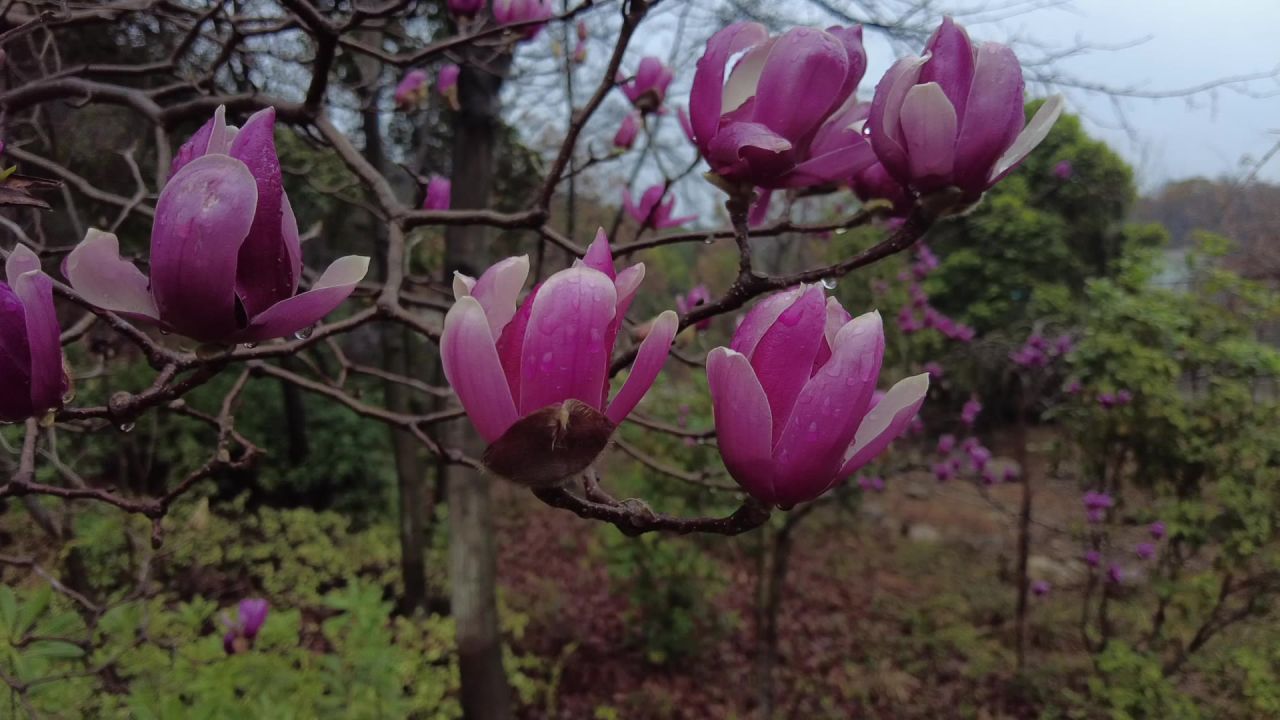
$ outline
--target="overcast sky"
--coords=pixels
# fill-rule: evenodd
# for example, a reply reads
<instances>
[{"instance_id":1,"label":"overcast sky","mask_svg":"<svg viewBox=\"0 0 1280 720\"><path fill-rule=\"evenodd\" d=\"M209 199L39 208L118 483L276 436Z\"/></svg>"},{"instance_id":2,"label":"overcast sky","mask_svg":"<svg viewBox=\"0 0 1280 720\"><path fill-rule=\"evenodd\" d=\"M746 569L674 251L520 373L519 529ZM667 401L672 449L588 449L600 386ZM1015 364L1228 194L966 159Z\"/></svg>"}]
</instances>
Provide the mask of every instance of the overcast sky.
<instances>
[{"instance_id":1,"label":"overcast sky","mask_svg":"<svg viewBox=\"0 0 1280 720\"><path fill-rule=\"evenodd\" d=\"M1081 79L1157 91L1192 87L1223 77L1270 72L1280 69L1280 0L1074 0L1070 10L1047 9L998 24L971 28L974 39L1002 39L999 35L1032 37L1057 46L1070 46L1078 41L1107 45L1151 37L1137 46L1111 52L1094 52L1062 61L1061 67ZM1109 97L1072 93L1073 110L1082 114L1091 133L1106 140L1135 166L1143 189L1188 176L1242 176L1242 158L1258 158L1280 139L1280 80L1270 78L1250 83L1251 90L1270 97L1247 97L1226 88L1188 98L1123 100L1120 104L1130 130L1123 128ZM892 60L886 43L871 47L873 58L868 77L878 77ZM1280 157L1265 165L1260 177L1280 182Z\"/></svg>"}]
</instances>

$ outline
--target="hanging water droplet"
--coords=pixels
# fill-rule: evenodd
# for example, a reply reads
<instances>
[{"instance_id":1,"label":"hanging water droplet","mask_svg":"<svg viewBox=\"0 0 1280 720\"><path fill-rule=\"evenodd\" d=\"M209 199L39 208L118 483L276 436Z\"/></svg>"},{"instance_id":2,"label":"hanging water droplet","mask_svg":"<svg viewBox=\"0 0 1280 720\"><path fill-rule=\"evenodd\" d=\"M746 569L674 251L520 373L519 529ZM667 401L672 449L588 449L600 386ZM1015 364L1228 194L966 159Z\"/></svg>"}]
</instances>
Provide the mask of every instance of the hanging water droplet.
<instances>
[{"instance_id":1,"label":"hanging water droplet","mask_svg":"<svg viewBox=\"0 0 1280 720\"><path fill-rule=\"evenodd\" d=\"M171 334L169 331L163 329L159 330L159 331L162 336L167 336Z\"/></svg>"},{"instance_id":2,"label":"hanging water droplet","mask_svg":"<svg viewBox=\"0 0 1280 720\"><path fill-rule=\"evenodd\" d=\"M819 281L822 287L827 290L832 290L836 289L837 285L837 281L833 278L823 278Z\"/></svg>"},{"instance_id":3,"label":"hanging water droplet","mask_svg":"<svg viewBox=\"0 0 1280 720\"><path fill-rule=\"evenodd\" d=\"M305 328L301 329L294 333L295 338L299 340L305 340L312 336L316 326L310 326Z\"/></svg>"},{"instance_id":4,"label":"hanging water droplet","mask_svg":"<svg viewBox=\"0 0 1280 720\"><path fill-rule=\"evenodd\" d=\"M131 422L127 422L117 426L121 433L128 433L132 431L135 427L135 423Z\"/></svg>"},{"instance_id":5,"label":"hanging water droplet","mask_svg":"<svg viewBox=\"0 0 1280 720\"><path fill-rule=\"evenodd\" d=\"M846 234L849 230L846 228L837 228L834 232L834 234L839 236L842 235Z\"/></svg>"},{"instance_id":6,"label":"hanging water droplet","mask_svg":"<svg viewBox=\"0 0 1280 720\"><path fill-rule=\"evenodd\" d=\"M251 350L257 347L257 343L251 342L247 342L242 345L246 349Z\"/></svg>"},{"instance_id":7,"label":"hanging water droplet","mask_svg":"<svg viewBox=\"0 0 1280 720\"><path fill-rule=\"evenodd\" d=\"M708 237L702 242L706 245L710 245L714 243L714 238L712 237Z\"/></svg>"}]
</instances>

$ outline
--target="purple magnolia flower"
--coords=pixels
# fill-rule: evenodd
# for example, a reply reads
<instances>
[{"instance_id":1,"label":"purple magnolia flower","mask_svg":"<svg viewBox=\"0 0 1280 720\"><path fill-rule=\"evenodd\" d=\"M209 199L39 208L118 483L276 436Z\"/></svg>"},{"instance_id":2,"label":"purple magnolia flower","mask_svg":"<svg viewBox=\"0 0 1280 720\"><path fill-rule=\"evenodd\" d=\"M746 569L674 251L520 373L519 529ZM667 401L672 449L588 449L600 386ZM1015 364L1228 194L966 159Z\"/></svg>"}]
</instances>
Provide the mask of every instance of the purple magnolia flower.
<instances>
[{"instance_id":1,"label":"purple magnolia flower","mask_svg":"<svg viewBox=\"0 0 1280 720\"><path fill-rule=\"evenodd\" d=\"M231 620L227 614L223 613L221 620L226 630L223 640L224 650L228 655L247 652L251 648L269 613L269 602L263 599L244 599L239 602L236 620Z\"/></svg>"},{"instance_id":2,"label":"purple magnolia flower","mask_svg":"<svg viewBox=\"0 0 1280 720\"><path fill-rule=\"evenodd\" d=\"M225 123L223 106L215 114L178 152L171 166L171 174L156 203L151 240L150 279L120 256L117 236L92 229L64 261L63 272L78 293L93 304L201 342L224 345L259 342L294 334L314 325L346 299L368 271L369 258L349 255L333 262L306 292L295 295L301 276L301 248L296 220L284 189L274 142L275 109L269 108L253 115L241 130Z\"/></svg>"},{"instance_id":3,"label":"purple magnolia flower","mask_svg":"<svg viewBox=\"0 0 1280 720\"><path fill-rule=\"evenodd\" d=\"M918 193L927 194L953 187L959 189L965 202L975 202L981 194L1014 169L1046 136L1062 110L1062 96L1051 97L1024 128L1024 85L1020 63L1010 48L997 43L972 44L964 29L946 17L928 42L923 57L906 57L895 63L877 86L867 122L876 156L894 178Z\"/></svg>"},{"instance_id":4,"label":"purple magnolia flower","mask_svg":"<svg viewBox=\"0 0 1280 720\"><path fill-rule=\"evenodd\" d=\"M1053 166L1053 173L1056 178L1063 181L1069 180L1073 175L1073 166L1070 160L1061 160Z\"/></svg>"},{"instance_id":5,"label":"purple magnolia flower","mask_svg":"<svg viewBox=\"0 0 1280 720\"><path fill-rule=\"evenodd\" d=\"M617 84L636 109L645 114L659 111L665 99L667 90L673 79L673 74L658 57L646 56L641 60L634 78L629 80L620 70L616 78Z\"/></svg>"},{"instance_id":6,"label":"purple magnolia flower","mask_svg":"<svg viewBox=\"0 0 1280 720\"><path fill-rule=\"evenodd\" d=\"M720 450L729 472L750 495L767 505L787 508L822 495L841 479L850 476L886 449L889 443L904 432L922 404L929 386L926 373L897 382L877 403L873 398L884 350L884 335L880 315L874 311L853 319L834 298L825 299L821 286L802 286L764 298L746 315L730 346L712 349L706 365Z\"/></svg>"},{"instance_id":7,"label":"purple magnolia flower","mask_svg":"<svg viewBox=\"0 0 1280 720\"><path fill-rule=\"evenodd\" d=\"M622 192L624 209L642 228L647 227L662 229L677 227L696 219L696 215L672 217L676 201L674 195L663 202L668 187L660 183L649 187L643 193L639 202L633 202L630 193L624 188Z\"/></svg>"},{"instance_id":8,"label":"purple magnolia flower","mask_svg":"<svg viewBox=\"0 0 1280 720\"><path fill-rule=\"evenodd\" d=\"M697 66L690 97L691 124L695 143L715 174L730 185L770 188L802 188L849 179L875 161L875 156L861 130L867 110L856 102L856 89L867 68L861 27L795 28L772 38L762 24L740 21L714 34ZM728 62L741 52L742 56L724 81Z\"/></svg>"},{"instance_id":9,"label":"purple magnolia flower","mask_svg":"<svg viewBox=\"0 0 1280 720\"><path fill-rule=\"evenodd\" d=\"M962 423L969 427L973 427L983 408L982 404L976 397L971 397L962 407L961 418Z\"/></svg>"},{"instance_id":10,"label":"purple magnolia flower","mask_svg":"<svg viewBox=\"0 0 1280 720\"><path fill-rule=\"evenodd\" d=\"M1089 491L1084 494L1082 501L1085 507L1088 521L1095 524L1101 522L1105 517L1106 511L1114 506L1114 501L1111 496L1103 492Z\"/></svg>"},{"instance_id":11,"label":"purple magnolia flower","mask_svg":"<svg viewBox=\"0 0 1280 720\"><path fill-rule=\"evenodd\" d=\"M1084 554L1083 558L1086 564L1094 568L1098 567L1101 562L1101 553L1097 550L1089 550Z\"/></svg>"},{"instance_id":12,"label":"purple magnolia flower","mask_svg":"<svg viewBox=\"0 0 1280 720\"><path fill-rule=\"evenodd\" d=\"M1065 392L1070 395L1079 395L1083 390L1083 386L1080 380L1076 379L1072 379L1064 388Z\"/></svg>"},{"instance_id":13,"label":"purple magnolia flower","mask_svg":"<svg viewBox=\"0 0 1280 720\"><path fill-rule=\"evenodd\" d=\"M667 358L679 321L672 310L660 314L641 343L633 367L620 391L608 402L611 354L621 326L644 275L644 264L637 264L616 273L607 237L601 229L583 259L535 287L517 311L516 302L530 269L527 256L507 258L488 269L478 280L457 274L454 283L455 304L447 314L440 344L444 373L477 431L490 445L484 461L497 474L530 485L553 485L585 469L603 449L614 428L628 415L652 385Z\"/></svg>"},{"instance_id":14,"label":"purple magnolia flower","mask_svg":"<svg viewBox=\"0 0 1280 720\"><path fill-rule=\"evenodd\" d=\"M1051 586L1049 582L1045 580L1036 580L1031 584L1030 589L1033 594L1038 597L1043 597L1048 595L1051 590Z\"/></svg>"},{"instance_id":15,"label":"purple magnolia flower","mask_svg":"<svg viewBox=\"0 0 1280 720\"><path fill-rule=\"evenodd\" d=\"M939 437L936 450L937 454L945 456L950 454L955 449L956 443L956 439L954 435L950 434L944 434Z\"/></svg>"},{"instance_id":16,"label":"purple magnolia flower","mask_svg":"<svg viewBox=\"0 0 1280 720\"><path fill-rule=\"evenodd\" d=\"M1109 566L1107 573L1108 581L1113 584L1118 585L1122 583L1124 578L1124 573L1121 567L1113 564L1114 565Z\"/></svg>"},{"instance_id":17,"label":"purple magnolia flower","mask_svg":"<svg viewBox=\"0 0 1280 720\"><path fill-rule=\"evenodd\" d=\"M933 378L938 379L942 378L944 374L944 370L940 364L933 361L924 363L922 369Z\"/></svg>"},{"instance_id":18,"label":"purple magnolia flower","mask_svg":"<svg viewBox=\"0 0 1280 720\"><path fill-rule=\"evenodd\" d=\"M953 464L945 461L933 463L931 467L934 475L938 482L946 482L954 478L956 471Z\"/></svg>"},{"instance_id":19,"label":"purple magnolia flower","mask_svg":"<svg viewBox=\"0 0 1280 720\"><path fill-rule=\"evenodd\" d=\"M426 100L429 90L429 76L426 70L415 68L406 73L396 87L393 95L396 106L402 110L408 110L418 107Z\"/></svg>"},{"instance_id":20,"label":"purple magnolia flower","mask_svg":"<svg viewBox=\"0 0 1280 720\"><path fill-rule=\"evenodd\" d=\"M992 456L991 450L983 446L979 445L967 451L970 462L975 472L980 472L985 469Z\"/></svg>"},{"instance_id":21,"label":"purple magnolia flower","mask_svg":"<svg viewBox=\"0 0 1280 720\"><path fill-rule=\"evenodd\" d=\"M495 21L500 25L550 20L555 14L551 0L493 0L492 10ZM523 40L533 40L545 26L544 22L535 25L531 25L521 30Z\"/></svg>"},{"instance_id":22,"label":"purple magnolia flower","mask_svg":"<svg viewBox=\"0 0 1280 720\"><path fill-rule=\"evenodd\" d=\"M1006 467L1003 472L1003 481L1007 483L1017 482L1021 475L1021 471L1019 467L1012 465Z\"/></svg>"},{"instance_id":23,"label":"purple magnolia flower","mask_svg":"<svg viewBox=\"0 0 1280 720\"><path fill-rule=\"evenodd\" d=\"M1115 401L1118 406L1128 405L1133 400L1133 396L1132 392L1126 389L1122 389L1117 392L1115 396Z\"/></svg>"},{"instance_id":24,"label":"purple magnolia flower","mask_svg":"<svg viewBox=\"0 0 1280 720\"><path fill-rule=\"evenodd\" d=\"M456 18L473 18L485 8L486 0L448 0L448 9Z\"/></svg>"},{"instance_id":25,"label":"purple magnolia flower","mask_svg":"<svg viewBox=\"0 0 1280 720\"><path fill-rule=\"evenodd\" d=\"M1141 542L1135 548L1135 553L1140 560L1149 560L1155 557L1156 553L1156 547L1154 543L1148 542Z\"/></svg>"},{"instance_id":26,"label":"purple magnolia flower","mask_svg":"<svg viewBox=\"0 0 1280 720\"><path fill-rule=\"evenodd\" d=\"M897 323L900 329L903 334L909 335L924 329L922 322L916 317L910 306L903 306L900 310L897 316Z\"/></svg>"},{"instance_id":27,"label":"purple magnolia flower","mask_svg":"<svg viewBox=\"0 0 1280 720\"><path fill-rule=\"evenodd\" d=\"M6 282L0 282L0 422L13 423L44 414L61 406L69 385L64 369L59 326L52 294L52 281L41 269L39 258L26 246L17 244L5 263Z\"/></svg>"},{"instance_id":28,"label":"purple magnolia flower","mask_svg":"<svg viewBox=\"0 0 1280 720\"><path fill-rule=\"evenodd\" d=\"M458 83L461 71L459 66L449 62L441 68L437 78L436 89L438 94L446 99L453 110L460 110Z\"/></svg>"},{"instance_id":29,"label":"purple magnolia flower","mask_svg":"<svg viewBox=\"0 0 1280 720\"><path fill-rule=\"evenodd\" d=\"M1117 406L1117 402L1115 394L1108 392L1103 392L1098 395L1097 400L1098 404L1104 409L1109 410Z\"/></svg>"},{"instance_id":30,"label":"purple magnolia flower","mask_svg":"<svg viewBox=\"0 0 1280 720\"><path fill-rule=\"evenodd\" d=\"M1151 537L1157 541L1162 539L1165 537L1167 530L1165 523L1162 521L1156 521L1149 526L1148 530Z\"/></svg>"},{"instance_id":31,"label":"purple magnolia flower","mask_svg":"<svg viewBox=\"0 0 1280 720\"><path fill-rule=\"evenodd\" d=\"M712 298L709 290L705 284L699 284L690 289L687 295L677 295L675 299L678 312L683 316L697 307L710 302ZM706 330L711 326L712 318L707 318L694 324L696 330Z\"/></svg>"},{"instance_id":32,"label":"purple magnolia flower","mask_svg":"<svg viewBox=\"0 0 1280 720\"><path fill-rule=\"evenodd\" d=\"M617 132L614 137L613 142L614 147L623 150L631 149L639 132L640 124L634 113L628 113L621 123Z\"/></svg>"},{"instance_id":33,"label":"purple magnolia flower","mask_svg":"<svg viewBox=\"0 0 1280 720\"><path fill-rule=\"evenodd\" d=\"M451 180L439 175L433 175L428 179L422 208L426 210L448 210L451 206Z\"/></svg>"}]
</instances>

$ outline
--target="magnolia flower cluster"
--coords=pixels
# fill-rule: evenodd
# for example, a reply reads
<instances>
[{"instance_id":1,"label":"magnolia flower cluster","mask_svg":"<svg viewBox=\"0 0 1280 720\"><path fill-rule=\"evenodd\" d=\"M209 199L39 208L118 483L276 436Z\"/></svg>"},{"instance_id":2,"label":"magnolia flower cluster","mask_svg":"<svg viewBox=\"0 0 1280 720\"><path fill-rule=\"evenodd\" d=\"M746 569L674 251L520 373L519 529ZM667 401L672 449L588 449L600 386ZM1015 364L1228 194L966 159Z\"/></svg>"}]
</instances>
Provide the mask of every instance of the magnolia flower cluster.
<instances>
[{"instance_id":1,"label":"magnolia flower cluster","mask_svg":"<svg viewBox=\"0 0 1280 720\"><path fill-rule=\"evenodd\" d=\"M404 112L419 108L427 101L430 91L430 75L426 69L415 68L406 72L394 90L393 97L396 107ZM460 109L458 90L458 82L462 71L458 65L450 63L441 67L437 76L436 87L437 94L444 98L452 109L456 110Z\"/></svg>"},{"instance_id":2,"label":"magnolia flower cluster","mask_svg":"<svg viewBox=\"0 0 1280 720\"><path fill-rule=\"evenodd\" d=\"M665 311L649 326L627 379L609 401L610 360L622 321L645 274L642 263L615 271L607 237L600 231L583 259L534 287L516 308L529 268L527 257L509 258L488 269L478 280L459 275L454 286L456 302L447 315L441 345L445 374L480 435L490 444L483 459L492 472L531 487L560 485L595 462L616 429L655 382L679 325L675 312ZM820 495L867 464L908 428L924 399L929 380L925 374L903 380L883 394L876 391L885 342L880 316L873 312L854 319L818 285L797 287L763 299L745 316L730 346L712 349L706 364L719 447L728 471L747 492L764 504L787 508Z\"/></svg>"},{"instance_id":3,"label":"magnolia flower cluster","mask_svg":"<svg viewBox=\"0 0 1280 720\"><path fill-rule=\"evenodd\" d=\"M898 279L906 284L910 302L901 307L897 316L898 328L908 336L925 330L934 330L950 340L962 343L970 343L976 334L973 328L951 318L932 306L922 282L940 266L940 261L927 245L921 243L916 249L915 259L910 268L899 275Z\"/></svg>"},{"instance_id":4,"label":"magnolia flower cluster","mask_svg":"<svg viewBox=\"0 0 1280 720\"><path fill-rule=\"evenodd\" d=\"M690 99L689 123L693 140L714 174L730 189L808 188L836 182L849 183L863 199L885 198L903 212L917 200L946 199L937 212L959 210L977 201L983 192L1013 170L1045 137L1062 110L1060 96L1046 101L1029 123L1025 121L1023 70L1011 49L998 43L973 43L963 28L947 17L926 44L923 55L899 59L878 83L870 105L859 100L857 91L867 66L860 27L795 28L773 37L760 23L740 22L715 33L699 61Z\"/></svg>"},{"instance_id":5,"label":"magnolia flower cluster","mask_svg":"<svg viewBox=\"0 0 1280 720\"><path fill-rule=\"evenodd\" d=\"M177 151L155 207L149 260L150 278L121 256L117 236L92 228L64 260L62 271L79 298L97 307L207 345L226 347L304 334L346 299L368 271L368 257L348 256L335 261L305 292L298 293L302 272L302 254L297 222L285 191L274 139L275 110L269 108L251 116L242 129L227 124L223 107ZM42 272L38 256L20 244L8 256L5 282L0 282L0 377L5 381L0 397L0 422L15 422L60 408L69 385L64 373L58 321L53 302L53 280Z\"/></svg>"}]
</instances>

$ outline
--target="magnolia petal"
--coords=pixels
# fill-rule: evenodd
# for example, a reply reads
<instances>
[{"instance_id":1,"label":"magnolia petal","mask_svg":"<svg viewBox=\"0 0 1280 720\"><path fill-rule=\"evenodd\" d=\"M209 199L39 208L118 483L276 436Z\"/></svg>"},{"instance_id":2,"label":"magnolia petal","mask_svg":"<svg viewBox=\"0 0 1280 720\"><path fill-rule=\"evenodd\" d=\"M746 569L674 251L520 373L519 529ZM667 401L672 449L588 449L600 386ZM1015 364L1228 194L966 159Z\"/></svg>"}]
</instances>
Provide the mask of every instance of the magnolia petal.
<instances>
[{"instance_id":1,"label":"magnolia petal","mask_svg":"<svg viewBox=\"0 0 1280 720\"><path fill-rule=\"evenodd\" d=\"M26 337L30 358L29 367L30 399L33 415L60 406L67 386L63 365L59 325L53 298L53 282L38 267L11 278L13 291L22 303L25 313ZM16 248L9 261L19 253ZM30 253L23 245L17 248Z\"/></svg>"},{"instance_id":2,"label":"magnolia petal","mask_svg":"<svg viewBox=\"0 0 1280 720\"><path fill-rule=\"evenodd\" d=\"M486 270L470 290L469 294L476 298L484 308L495 340L501 335L502 330L515 314L517 301L529 274L530 264L527 254L505 259Z\"/></svg>"},{"instance_id":3,"label":"magnolia petal","mask_svg":"<svg viewBox=\"0 0 1280 720\"><path fill-rule=\"evenodd\" d=\"M258 193L256 211L249 232L240 248L237 268L236 289L247 315L251 317L294 294L297 284L293 259L299 255L299 248L289 249L284 237L283 180L274 141L275 108L268 108L252 115L235 137L228 154L245 163L256 182Z\"/></svg>"},{"instance_id":4,"label":"magnolia petal","mask_svg":"<svg viewBox=\"0 0 1280 720\"><path fill-rule=\"evenodd\" d=\"M756 97L758 90L758 83L776 39L770 38L747 50L731 70L723 91L723 105L722 114L728 115L743 109Z\"/></svg>"},{"instance_id":5,"label":"magnolia petal","mask_svg":"<svg viewBox=\"0 0 1280 720\"><path fill-rule=\"evenodd\" d=\"M883 326L879 314L872 312L853 320L838 334L831 358L806 384L774 448L775 474L775 490L779 504L792 505L815 498L827 489L841 465L874 393L884 348Z\"/></svg>"},{"instance_id":6,"label":"magnolia petal","mask_svg":"<svg viewBox=\"0 0 1280 720\"><path fill-rule=\"evenodd\" d=\"M607 374L613 350L627 314L645 274L645 267L643 263L638 263L625 269L618 274L614 284L617 300L614 316L607 329L605 336L605 342L606 352L604 358ZM608 398L609 386L606 380L601 389L601 397L599 407L604 408Z\"/></svg>"},{"instance_id":7,"label":"magnolia petal","mask_svg":"<svg viewBox=\"0 0 1280 720\"><path fill-rule=\"evenodd\" d=\"M974 74L975 58L974 48L965 30L948 16L943 18L942 23L926 44L926 51L930 58L923 68L918 82L925 83L936 82L941 88L953 107L958 117L964 116Z\"/></svg>"},{"instance_id":8,"label":"magnolia petal","mask_svg":"<svg viewBox=\"0 0 1280 720\"><path fill-rule=\"evenodd\" d=\"M746 356L724 347L717 347L710 352L707 361L707 378L713 406L713 414L719 451L730 474L750 495L768 505L775 503L771 446L773 421L767 396Z\"/></svg>"},{"instance_id":9,"label":"magnolia petal","mask_svg":"<svg viewBox=\"0 0 1280 720\"><path fill-rule=\"evenodd\" d=\"M816 373L819 368L830 359L837 335L842 328L852 320L852 316L847 312L835 297L828 297L826 307L826 318L824 328L824 337L822 346L815 360L811 375Z\"/></svg>"},{"instance_id":10,"label":"magnolia petal","mask_svg":"<svg viewBox=\"0 0 1280 720\"><path fill-rule=\"evenodd\" d=\"M518 420L519 416L509 388L503 376L503 371L484 310L477 299L463 296L447 313L440 343L441 360L445 376L480 435L489 443L496 441Z\"/></svg>"},{"instance_id":11,"label":"magnolia petal","mask_svg":"<svg viewBox=\"0 0 1280 720\"><path fill-rule=\"evenodd\" d=\"M604 229L600 226L593 241L588 248L586 253L582 259L584 265L603 273L611 279L617 278L613 259L610 248L610 241ZM630 204L630 196L624 188L623 195L626 204ZM632 212L632 208L628 208L628 212Z\"/></svg>"},{"instance_id":12,"label":"magnolia petal","mask_svg":"<svg viewBox=\"0 0 1280 720\"><path fill-rule=\"evenodd\" d=\"M957 185L973 192L985 190L994 165L1015 140L1024 123L1024 83L1019 60L1010 48L994 43L982 43L978 48L974 77L964 115L961 121L956 148L955 173Z\"/></svg>"},{"instance_id":13,"label":"magnolia petal","mask_svg":"<svg viewBox=\"0 0 1280 720\"><path fill-rule=\"evenodd\" d=\"M476 284L476 279L464 274L459 271L455 271L452 284L452 288L455 301L472 294L472 290Z\"/></svg>"},{"instance_id":14,"label":"magnolia petal","mask_svg":"<svg viewBox=\"0 0 1280 720\"><path fill-rule=\"evenodd\" d=\"M753 120L764 125L783 137L796 144L815 130L835 107L843 103L845 98L832 93L829 89L842 87L849 70L849 60L844 46L839 39L825 32L811 28L794 28L782 34L773 45L760 77L755 95L757 99ZM824 93L814 89L828 89Z\"/></svg>"},{"instance_id":15,"label":"magnolia petal","mask_svg":"<svg viewBox=\"0 0 1280 720\"><path fill-rule=\"evenodd\" d=\"M251 319L248 326L233 337L235 342L260 342L292 335L315 325L347 299L368 272L369 258L362 256L346 256L334 261L317 280L310 290L279 302Z\"/></svg>"},{"instance_id":16,"label":"magnolia petal","mask_svg":"<svg viewBox=\"0 0 1280 720\"><path fill-rule=\"evenodd\" d=\"M769 400L774 422L774 442L778 440L799 394L808 380L813 363L822 342L825 319L825 301L821 286L814 285L805 289L795 302L785 309L761 338L750 358L752 366Z\"/></svg>"},{"instance_id":17,"label":"magnolia petal","mask_svg":"<svg viewBox=\"0 0 1280 720\"><path fill-rule=\"evenodd\" d=\"M668 310L660 314L653 324L638 350L637 355L630 372L621 389L609 404L606 415L611 422L616 425L622 422L635 407L652 386L668 357L671 345L679 326L679 318L675 312Z\"/></svg>"},{"instance_id":18,"label":"magnolia petal","mask_svg":"<svg viewBox=\"0 0 1280 720\"><path fill-rule=\"evenodd\" d=\"M876 156L871 146L864 137L851 130L848 137L849 144L798 164L780 180L780 186L790 188L809 187L848 179L876 162Z\"/></svg>"},{"instance_id":19,"label":"magnolia petal","mask_svg":"<svg viewBox=\"0 0 1280 720\"><path fill-rule=\"evenodd\" d=\"M605 339L608 328L615 316L617 297L613 282L604 274L586 266L560 271L547 280L534 300L520 358L521 381L519 406L523 415L569 399L577 399L599 410L603 395L602 387L607 383L608 350Z\"/></svg>"},{"instance_id":20,"label":"magnolia petal","mask_svg":"<svg viewBox=\"0 0 1280 720\"><path fill-rule=\"evenodd\" d=\"M19 422L32 414L30 385L31 355L26 332L26 313L21 300L8 283L0 283L0 422Z\"/></svg>"},{"instance_id":21,"label":"magnolia petal","mask_svg":"<svg viewBox=\"0 0 1280 720\"><path fill-rule=\"evenodd\" d=\"M85 237L69 254L63 263L63 273L73 288L84 299L97 307L131 317L156 322L159 314L150 291L148 278L130 262L121 258L116 235L90 228Z\"/></svg>"},{"instance_id":22,"label":"magnolia petal","mask_svg":"<svg viewBox=\"0 0 1280 720\"><path fill-rule=\"evenodd\" d=\"M956 111L951 105L941 87L935 81L914 86L907 93L902 105L901 125L908 152L908 163L914 184L922 191L937 189L940 185L948 184L955 163L957 123Z\"/></svg>"},{"instance_id":23,"label":"magnolia petal","mask_svg":"<svg viewBox=\"0 0 1280 720\"><path fill-rule=\"evenodd\" d=\"M210 153L226 154L229 150L236 133L236 128L227 125L225 118L225 106L220 105L215 111L213 116L203 125L182 145L171 163L169 177L171 178L180 170L193 160Z\"/></svg>"},{"instance_id":24,"label":"magnolia petal","mask_svg":"<svg viewBox=\"0 0 1280 720\"><path fill-rule=\"evenodd\" d=\"M690 94L689 114L691 127L695 143L704 149L716 133L723 107L724 82L726 66L731 56L745 49L768 39L768 32L763 25L753 22L737 22L715 33L708 42L706 50L698 62Z\"/></svg>"},{"instance_id":25,"label":"magnolia petal","mask_svg":"<svg viewBox=\"0 0 1280 720\"><path fill-rule=\"evenodd\" d=\"M863 42L863 29L860 24L848 27L833 26L826 29L827 33L837 38L844 46L848 60L848 69L844 83L835 96L841 98L854 99L856 90L867 69L867 58Z\"/></svg>"},{"instance_id":26,"label":"magnolia petal","mask_svg":"<svg viewBox=\"0 0 1280 720\"><path fill-rule=\"evenodd\" d=\"M987 184L994 184L1013 170L1045 139L1063 111L1064 99L1062 95L1054 95L1044 102L1024 129L1017 137L1014 143L997 161Z\"/></svg>"},{"instance_id":27,"label":"magnolia petal","mask_svg":"<svg viewBox=\"0 0 1280 720\"><path fill-rule=\"evenodd\" d=\"M760 123L744 122L734 122L726 124L706 148L705 156L713 172L727 178L749 180L756 185L772 185L774 178L793 168L792 143Z\"/></svg>"},{"instance_id":28,"label":"magnolia petal","mask_svg":"<svg viewBox=\"0 0 1280 720\"><path fill-rule=\"evenodd\" d=\"M517 310L516 314L503 330L497 341L497 350L513 399L519 404L521 381L521 354L534 302L543 284L535 285Z\"/></svg>"},{"instance_id":29,"label":"magnolia petal","mask_svg":"<svg viewBox=\"0 0 1280 720\"><path fill-rule=\"evenodd\" d=\"M804 290L803 285L771 295L758 302L745 316L735 332L729 348L750 358L760 340L787 307L793 304Z\"/></svg>"},{"instance_id":30,"label":"magnolia petal","mask_svg":"<svg viewBox=\"0 0 1280 720\"><path fill-rule=\"evenodd\" d=\"M901 380L895 384L867 415L856 432L853 445L848 452L846 461L837 477L846 477L867 464L883 451L890 443L905 431L918 412L928 391L929 383L928 372Z\"/></svg>"},{"instance_id":31,"label":"magnolia petal","mask_svg":"<svg viewBox=\"0 0 1280 720\"><path fill-rule=\"evenodd\" d=\"M238 330L235 289L238 253L251 225L257 201L257 184L245 164L226 155L210 154L192 160L167 183L157 201L151 241L152 291L161 319L180 333L203 342L221 342Z\"/></svg>"},{"instance_id":32,"label":"magnolia petal","mask_svg":"<svg viewBox=\"0 0 1280 720\"><path fill-rule=\"evenodd\" d=\"M910 180L907 153L900 123L900 110L907 93L917 82L927 58L915 57L905 57L894 63L877 85L867 120L870 131L870 140L877 157L889 173L900 182L906 183Z\"/></svg>"}]
</instances>

